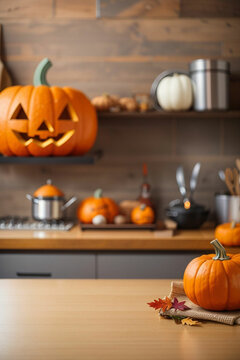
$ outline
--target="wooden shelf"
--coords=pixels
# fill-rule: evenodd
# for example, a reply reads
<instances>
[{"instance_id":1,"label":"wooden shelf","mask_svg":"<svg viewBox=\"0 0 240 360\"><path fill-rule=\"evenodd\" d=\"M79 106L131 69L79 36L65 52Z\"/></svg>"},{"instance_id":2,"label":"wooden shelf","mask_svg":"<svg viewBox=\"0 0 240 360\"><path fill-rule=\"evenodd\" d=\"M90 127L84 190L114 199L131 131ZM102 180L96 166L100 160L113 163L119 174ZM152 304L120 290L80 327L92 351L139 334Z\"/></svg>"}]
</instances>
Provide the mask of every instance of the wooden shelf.
<instances>
[{"instance_id":1,"label":"wooden shelf","mask_svg":"<svg viewBox=\"0 0 240 360\"><path fill-rule=\"evenodd\" d=\"M151 111L143 113L139 112L99 112L98 115L100 121L104 119L129 119L137 118L143 119L147 119L151 118L156 119L177 119L181 118L204 119L240 119L240 110L236 111L206 111L202 112L190 111L179 112Z\"/></svg>"},{"instance_id":2,"label":"wooden shelf","mask_svg":"<svg viewBox=\"0 0 240 360\"><path fill-rule=\"evenodd\" d=\"M28 157L4 156L0 155L0 164L31 164L42 165L63 164L92 164L96 161L95 160L94 156L89 155L85 156L77 156L55 157Z\"/></svg>"}]
</instances>

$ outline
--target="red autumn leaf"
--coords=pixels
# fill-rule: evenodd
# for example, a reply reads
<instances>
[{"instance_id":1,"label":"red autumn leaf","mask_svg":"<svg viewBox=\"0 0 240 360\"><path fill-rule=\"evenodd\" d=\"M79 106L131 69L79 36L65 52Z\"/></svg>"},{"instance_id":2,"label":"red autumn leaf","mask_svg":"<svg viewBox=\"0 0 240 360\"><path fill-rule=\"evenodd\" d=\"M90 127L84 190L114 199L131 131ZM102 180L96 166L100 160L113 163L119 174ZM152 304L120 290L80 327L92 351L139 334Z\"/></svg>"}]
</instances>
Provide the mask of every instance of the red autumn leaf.
<instances>
[{"instance_id":1,"label":"red autumn leaf","mask_svg":"<svg viewBox=\"0 0 240 360\"><path fill-rule=\"evenodd\" d=\"M163 299L163 304L161 308L163 312L172 308L172 304L171 299L166 296L164 300Z\"/></svg>"},{"instance_id":2,"label":"red autumn leaf","mask_svg":"<svg viewBox=\"0 0 240 360\"><path fill-rule=\"evenodd\" d=\"M164 298L166 299L161 299L159 298L158 300L154 300L153 302L148 303L149 306L154 308L155 310L160 309L164 312L163 313L167 310L168 310L172 307L172 303L170 298L166 297Z\"/></svg>"},{"instance_id":3,"label":"red autumn leaf","mask_svg":"<svg viewBox=\"0 0 240 360\"><path fill-rule=\"evenodd\" d=\"M163 304L163 300L159 298L158 300L154 300L153 302L147 303L149 306L154 308L155 310L160 309L161 309Z\"/></svg>"},{"instance_id":4,"label":"red autumn leaf","mask_svg":"<svg viewBox=\"0 0 240 360\"><path fill-rule=\"evenodd\" d=\"M173 303L172 302L172 307L176 310L174 311L179 310L181 310L182 311L190 309L189 307L185 305L185 303L186 301L179 302L175 296Z\"/></svg>"}]
</instances>

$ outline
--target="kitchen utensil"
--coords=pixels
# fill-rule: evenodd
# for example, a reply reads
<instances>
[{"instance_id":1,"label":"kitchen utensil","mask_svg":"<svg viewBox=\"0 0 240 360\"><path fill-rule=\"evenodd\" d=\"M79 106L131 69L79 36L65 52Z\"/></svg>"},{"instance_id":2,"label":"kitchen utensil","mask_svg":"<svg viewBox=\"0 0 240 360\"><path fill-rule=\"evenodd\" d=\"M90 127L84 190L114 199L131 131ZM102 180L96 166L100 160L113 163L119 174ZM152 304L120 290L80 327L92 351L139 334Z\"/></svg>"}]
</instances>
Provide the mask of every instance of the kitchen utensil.
<instances>
[{"instance_id":1,"label":"kitchen utensil","mask_svg":"<svg viewBox=\"0 0 240 360\"><path fill-rule=\"evenodd\" d=\"M217 222L218 224L223 223L235 221L236 222L240 222L240 196L236 196L226 195L216 194L215 197L215 206L216 216Z\"/></svg>"},{"instance_id":2,"label":"kitchen utensil","mask_svg":"<svg viewBox=\"0 0 240 360\"><path fill-rule=\"evenodd\" d=\"M223 170L219 170L218 173L220 180L222 180L226 185L225 180L226 180L225 177L225 172Z\"/></svg>"},{"instance_id":3,"label":"kitchen utensil","mask_svg":"<svg viewBox=\"0 0 240 360\"><path fill-rule=\"evenodd\" d=\"M183 202L186 198L186 194L187 190L186 192L185 180L183 167L181 165L177 168L176 175L176 179L179 189L180 192L183 198Z\"/></svg>"},{"instance_id":4,"label":"kitchen utensil","mask_svg":"<svg viewBox=\"0 0 240 360\"><path fill-rule=\"evenodd\" d=\"M233 178L235 191L235 195L239 195L238 196L240 195L240 191L239 176L238 170L235 167L233 170Z\"/></svg>"},{"instance_id":5,"label":"kitchen utensil","mask_svg":"<svg viewBox=\"0 0 240 360\"><path fill-rule=\"evenodd\" d=\"M67 201L65 200L64 195L59 189L52 185L51 181L47 181L47 184L41 187L35 191L34 196L27 193L26 198L32 202L32 217L36 220L50 221L63 219L64 215L64 211L78 199L74 196Z\"/></svg>"},{"instance_id":6,"label":"kitchen utensil","mask_svg":"<svg viewBox=\"0 0 240 360\"><path fill-rule=\"evenodd\" d=\"M173 220L178 224L178 228L185 229L195 229L200 227L207 219L209 212L204 206L196 204L195 203L191 204L190 208L188 209L185 208L183 203L179 205L178 204L171 207L169 206L166 210L166 216Z\"/></svg>"},{"instance_id":7,"label":"kitchen utensil","mask_svg":"<svg viewBox=\"0 0 240 360\"><path fill-rule=\"evenodd\" d=\"M189 198L191 202L192 200L193 194L195 190L197 185L197 181L201 166L201 165L199 162L195 164L193 168L190 180L190 193Z\"/></svg>"},{"instance_id":8,"label":"kitchen utensil","mask_svg":"<svg viewBox=\"0 0 240 360\"><path fill-rule=\"evenodd\" d=\"M151 91L150 92L153 103L154 108L159 111L163 111L158 102L157 95L157 89L160 81L167 76L172 75L175 73L179 74L188 75L189 75L188 72L180 70L166 70L158 75L153 82L151 87Z\"/></svg>"},{"instance_id":9,"label":"kitchen utensil","mask_svg":"<svg viewBox=\"0 0 240 360\"><path fill-rule=\"evenodd\" d=\"M240 158L237 158L236 161L236 165L239 172L240 170Z\"/></svg>"},{"instance_id":10,"label":"kitchen utensil","mask_svg":"<svg viewBox=\"0 0 240 360\"><path fill-rule=\"evenodd\" d=\"M235 195L234 186L234 179L232 170L229 168L228 167L225 171L225 181L231 195Z\"/></svg>"},{"instance_id":11,"label":"kitchen utensil","mask_svg":"<svg viewBox=\"0 0 240 360\"><path fill-rule=\"evenodd\" d=\"M229 84L230 64L223 60L197 59L190 63L190 75L193 83L194 95L194 109L198 111L211 110L227 110L229 106Z\"/></svg>"}]
</instances>

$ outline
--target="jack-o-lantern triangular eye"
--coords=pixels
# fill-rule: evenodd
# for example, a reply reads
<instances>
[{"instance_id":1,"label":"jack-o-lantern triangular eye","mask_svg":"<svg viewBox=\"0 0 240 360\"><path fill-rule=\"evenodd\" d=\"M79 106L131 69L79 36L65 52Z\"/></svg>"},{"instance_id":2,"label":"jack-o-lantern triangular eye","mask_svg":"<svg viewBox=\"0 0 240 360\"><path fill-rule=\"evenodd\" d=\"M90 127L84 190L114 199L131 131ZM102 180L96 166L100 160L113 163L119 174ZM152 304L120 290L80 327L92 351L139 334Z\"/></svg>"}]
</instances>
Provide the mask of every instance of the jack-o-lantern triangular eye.
<instances>
[{"instance_id":1,"label":"jack-o-lantern triangular eye","mask_svg":"<svg viewBox=\"0 0 240 360\"><path fill-rule=\"evenodd\" d=\"M28 119L28 118L21 104L20 103L14 112L11 117L11 119L22 119L20 120Z\"/></svg>"},{"instance_id":2,"label":"jack-o-lantern triangular eye","mask_svg":"<svg viewBox=\"0 0 240 360\"><path fill-rule=\"evenodd\" d=\"M63 108L63 109L58 118L58 120L69 120L74 122L78 122L79 120L78 116L76 112L70 103Z\"/></svg>"},{"instance_id":3,"label":"jack-o-lantern triangular eye","mask_svg":"<svg viewBox=\"0 0 240 360\"><path fill-rule=\"evenodd\" d=\"M58 118L60 120L72 120L72 117L68 109L68 106L65 106Z\"/></svg>"}]
</instances>

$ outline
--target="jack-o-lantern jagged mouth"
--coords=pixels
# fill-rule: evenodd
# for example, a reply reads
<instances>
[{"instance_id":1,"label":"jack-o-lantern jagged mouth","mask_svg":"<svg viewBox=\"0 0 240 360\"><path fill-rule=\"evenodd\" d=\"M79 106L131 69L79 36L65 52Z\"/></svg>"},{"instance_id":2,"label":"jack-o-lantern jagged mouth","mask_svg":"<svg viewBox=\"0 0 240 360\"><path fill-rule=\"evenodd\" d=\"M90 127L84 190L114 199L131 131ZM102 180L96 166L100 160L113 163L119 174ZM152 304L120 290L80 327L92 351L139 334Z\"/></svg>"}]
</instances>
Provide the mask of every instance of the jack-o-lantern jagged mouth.
<instances>
[{"instance_id":1,"label":"jack-o-lantern jagged mouth","mask_svg":"<svg viewBox=\"0 0 240 360\"><path fill-rule=\"evenodd\" d=\"M74 129L69 131L65 133L58 134L57 136L48 138L49 139L41 139L39 135L37 135L33 137L29 137L27 133L23 133L12 130L14 134L21 143L25 146L27 146L33 143L42 148L44 148L52 144L53 144L58 147L59 147L66 143L73 135L75 131Z\"/></svg>"}]
</instances>

